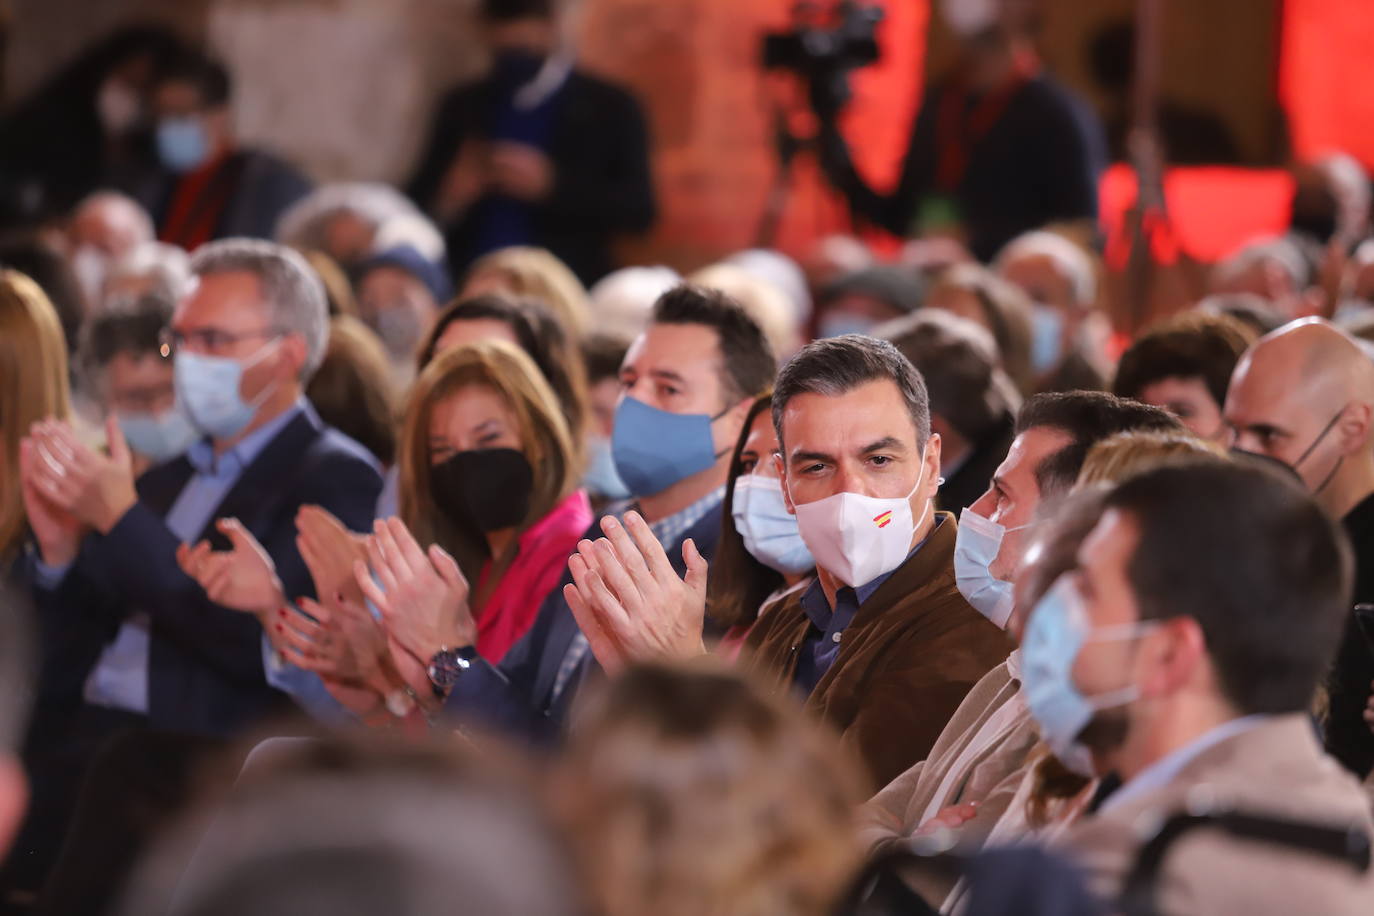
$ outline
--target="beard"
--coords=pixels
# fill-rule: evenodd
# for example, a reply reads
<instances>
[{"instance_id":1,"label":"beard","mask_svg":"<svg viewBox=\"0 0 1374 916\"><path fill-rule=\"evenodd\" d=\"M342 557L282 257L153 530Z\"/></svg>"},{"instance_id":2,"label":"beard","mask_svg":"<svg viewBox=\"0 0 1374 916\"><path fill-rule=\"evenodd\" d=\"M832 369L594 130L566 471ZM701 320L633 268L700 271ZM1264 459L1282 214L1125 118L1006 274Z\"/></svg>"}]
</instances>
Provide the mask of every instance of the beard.
<instances>
[{"instance_id":1,"label":"beard","mask_svg":"<svg viewBox=\"0 0 1374 916\"><path fill-rule=\"evenodd\" d=\"M1124 745L1130 729L1130 721L1127 708L1119 707L1098 711L1080 733L1078 740L1099 758L1109 755Z\"/></svg>"}]
</instances>

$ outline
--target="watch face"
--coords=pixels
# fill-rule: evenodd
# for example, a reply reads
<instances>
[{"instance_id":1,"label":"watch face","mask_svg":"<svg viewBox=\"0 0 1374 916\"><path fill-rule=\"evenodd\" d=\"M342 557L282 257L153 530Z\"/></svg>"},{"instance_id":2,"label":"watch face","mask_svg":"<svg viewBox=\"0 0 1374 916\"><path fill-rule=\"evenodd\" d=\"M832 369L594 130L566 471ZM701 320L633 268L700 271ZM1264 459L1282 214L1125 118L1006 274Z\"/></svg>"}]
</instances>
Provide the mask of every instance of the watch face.
<instances>
[{"instance_id":1,"label":"watch face","mask_svg":"<svg viewBox=\"0 0 1374 916\"><path fill-rule=\"evenodd\" d=\"M470 666L470 661L461 654L462 650L441 650L434 655L429 666L428 675L435 686L445 690L451 689Z\"/></svg>"}]
</instances>

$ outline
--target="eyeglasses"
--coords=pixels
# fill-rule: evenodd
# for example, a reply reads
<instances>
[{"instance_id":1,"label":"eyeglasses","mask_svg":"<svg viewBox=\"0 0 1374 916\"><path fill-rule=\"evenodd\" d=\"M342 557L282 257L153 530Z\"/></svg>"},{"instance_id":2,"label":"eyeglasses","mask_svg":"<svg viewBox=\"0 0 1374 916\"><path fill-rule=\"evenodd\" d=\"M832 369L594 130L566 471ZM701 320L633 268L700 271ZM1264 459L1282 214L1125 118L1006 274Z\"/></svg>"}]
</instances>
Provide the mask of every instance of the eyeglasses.
<instances>
[{"instance_id":1,"label":"eyeglasses","mask_svg":"<svg viewBox=\"0 0 1374 916\"><path fill-rule=\"evenodd\" d=\"M276 338L284 333L280 328L269 327L261 330L237 333L229 332L213 328L199 328L188 331L182 331L172 328L164 328L159 334L159 353L165 358L170 358L176 351L184 349L188 351L210 355L224 355L237 344L247 340Z\"/></svg>"}]
</instances>

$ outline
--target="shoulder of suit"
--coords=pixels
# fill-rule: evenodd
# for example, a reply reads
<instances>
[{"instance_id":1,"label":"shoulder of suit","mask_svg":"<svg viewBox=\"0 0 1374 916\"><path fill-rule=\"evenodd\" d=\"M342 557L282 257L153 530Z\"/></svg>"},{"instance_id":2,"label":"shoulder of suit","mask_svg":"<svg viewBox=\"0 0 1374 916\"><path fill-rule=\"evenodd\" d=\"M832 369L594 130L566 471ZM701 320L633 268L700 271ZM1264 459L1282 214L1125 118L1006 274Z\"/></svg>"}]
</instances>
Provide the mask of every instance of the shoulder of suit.
<instances>
[{"instance_id":1,"label":"shoulder of suit","mask_svg":"<svg viewBox=\"0 0 1374 916\"><path fill-rule=\"evenodd\" d=\"M380 479L381 469L377 459L360 444L341 432L331 427L323 426L307 447L306 460L310 465L318 469L333 467L342 469L351 468L360 472L369 471Z\"/></svg>"}]
</instances>

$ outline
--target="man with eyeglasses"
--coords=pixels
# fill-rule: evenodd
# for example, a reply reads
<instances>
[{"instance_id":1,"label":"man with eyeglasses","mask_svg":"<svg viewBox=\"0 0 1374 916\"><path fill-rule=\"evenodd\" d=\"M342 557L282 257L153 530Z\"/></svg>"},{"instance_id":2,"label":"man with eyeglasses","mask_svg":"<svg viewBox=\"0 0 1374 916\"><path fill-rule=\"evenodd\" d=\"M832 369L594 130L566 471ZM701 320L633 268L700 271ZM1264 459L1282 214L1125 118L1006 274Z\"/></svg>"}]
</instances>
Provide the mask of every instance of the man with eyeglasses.
<instances>
[{"instance_id":1,"label":"man with eyeglasses","mask_svg":"<svg viewBox=\"0 0 1374 916\"><path fill-rule=\"evenodd\" d=\"M1356 568L1353 604L1374 603L1374 364L1348 335L1322 319L1304 319L1290 323L1257 341L1239 361L1227 393L1224 415L1235 448L1273 458L1291 467L1329 516L1341 521L1354 549ZM1324 725L1326 749L1359 777L1367 776L1374 767L1374 736L1362 718L1374 678L1374 659L1353 614L1349 616L1328 682L1329 708Z\"/></svg>"},{"instance_id":2,"label":"man with eyeglasses","mask_svg":"<svg viewBox=\"0 0 1374 916\"><path fill-rule=\"evenodd\" d=\"M323 357L329 335L323 286L299 254L271 243L234 238L201 247L191 263L198 282L178 306L161 338L161 353L172 360L175 397L199 437L184 454L134 479L129 446L115 417L107 425L109 455L86 448L64 422L37 423L20 447L26 511L37 548L31 568L45 641L43 690L29 763L35 778L35 821L14 854L40 870L55 850L81 774L95 750L115 734L146 726L183 735L228 739L259 721L284 699L265 682L261 627L255 618L216 603L177 565L180 546L207 538L222 547L247 529L275 560L284 602L315 591L296 544L295 516L302 505L320 505L356 531L370 526L382 478L362 446L325 427L303 397L303 387Z\"/></svg>"}]
</instances>

